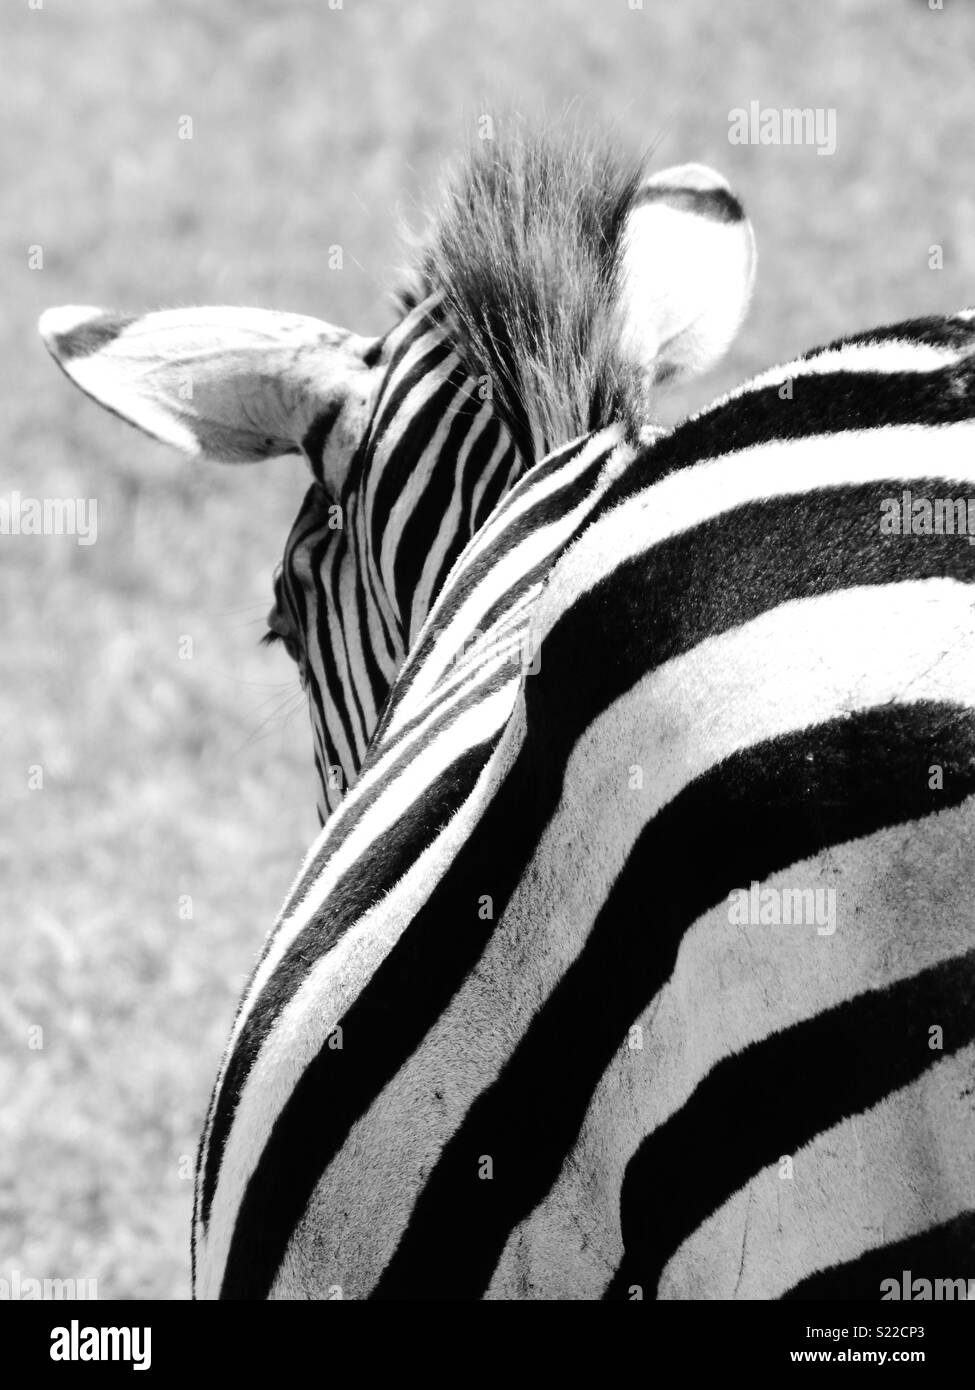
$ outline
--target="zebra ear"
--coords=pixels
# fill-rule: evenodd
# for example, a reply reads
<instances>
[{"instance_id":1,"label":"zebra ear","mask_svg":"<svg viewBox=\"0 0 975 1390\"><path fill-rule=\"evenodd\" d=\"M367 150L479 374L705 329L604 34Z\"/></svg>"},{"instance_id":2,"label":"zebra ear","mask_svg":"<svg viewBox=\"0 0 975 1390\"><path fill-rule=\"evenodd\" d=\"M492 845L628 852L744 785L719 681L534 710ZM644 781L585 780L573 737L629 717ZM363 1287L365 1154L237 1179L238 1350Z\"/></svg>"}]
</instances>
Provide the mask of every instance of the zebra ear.
<instances>
[{"instance_id":1,"label":"zebra ear","mask_svg":"<svg viewBox=\"0 0 975 1390\"><path fill-rule=\"evenodd\" d=\"M704 165L690 164L661 171L647 180L639 190L624 234L621 295L627 355L657 380L707 370L725 353L747 312L755 274L756 255L752 226L725 180Z\"/></svg>"},{"instance_id":2,"label":"zebra ear","mask_svg":"<svg viewBox=\"0 0 975 1390\"><path fill-rule=\"evenodd\" d=\"M68 376L96 401L150 435L185 452L225 462L249 462L299 450L314 425L320 437L322 420L327 419L336 437L352 435L363 418L372 375L368 363L373 342L313 318L259 309L227 307L158 311L139 316L123 316L90 307L50 308L40 319L39 330L50 352Z\"/></svg>"}]
</instances>

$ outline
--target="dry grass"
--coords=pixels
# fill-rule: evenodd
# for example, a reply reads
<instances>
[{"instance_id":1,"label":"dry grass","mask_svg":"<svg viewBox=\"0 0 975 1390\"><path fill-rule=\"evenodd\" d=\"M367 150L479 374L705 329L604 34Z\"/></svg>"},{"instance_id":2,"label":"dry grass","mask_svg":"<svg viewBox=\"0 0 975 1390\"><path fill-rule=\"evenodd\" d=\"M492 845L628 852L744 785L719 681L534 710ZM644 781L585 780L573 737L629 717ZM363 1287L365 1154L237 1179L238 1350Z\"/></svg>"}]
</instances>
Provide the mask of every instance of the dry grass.
<instances>
[{"instance_id":1,"label":"dry grass","mask_svg":"<svg viewBox=\"0 0 975 1390\"><path fill-rule=\"evenodd\" d=\"M61 301L137 307L198 302L252 303L315 313L367 332L379 329L398 251L394 217L430 185L438 157L462 144L482 93L529 110L579 99L638 146L663 134L659 164L700 158L724 170L747 200L762 251L755 311L725 368L678 399L692 405L770 361L854 327L975 301L975 185L970 154L975 11L960 3L932 13L921 0L866 0L840 5L691 0L630 11L625 0L510 0L312 3L47 0L39 11L22 2L5 9L0 78L10 113L2 128L3 317L0 321L4 431L1 493L98 498L99 542L85 549L68 538L0 537L3 584L0 793L3 801L0 1028L0 1276L97 1277L102 1297L184 1297L188 1288L189 1162L239 986L315 826L305 713L281 714L296 688L285 656L256 649L276 560L305 481L295 460L252 469L193 468L101 414L56 374L33 331L38 311ZM728 111L755 98L767 106L836 107L839 149L828 159L807 148L729 146ZM326 270L326 247L344 245L345 270ZM945 246L945 270L928 270L928 246ZM44 270L28 270L28 246L43 247ZM177 140L177 120L192 115L194 140ZM194 637L193 660L178 660L180 635ZM179 918L179 895L193 895L193 921ZM30 766L43 767L43 790L27 790ZM43 1026L43 1049L27 1046L34 1026Z\"/></svg>"}]
</instances>

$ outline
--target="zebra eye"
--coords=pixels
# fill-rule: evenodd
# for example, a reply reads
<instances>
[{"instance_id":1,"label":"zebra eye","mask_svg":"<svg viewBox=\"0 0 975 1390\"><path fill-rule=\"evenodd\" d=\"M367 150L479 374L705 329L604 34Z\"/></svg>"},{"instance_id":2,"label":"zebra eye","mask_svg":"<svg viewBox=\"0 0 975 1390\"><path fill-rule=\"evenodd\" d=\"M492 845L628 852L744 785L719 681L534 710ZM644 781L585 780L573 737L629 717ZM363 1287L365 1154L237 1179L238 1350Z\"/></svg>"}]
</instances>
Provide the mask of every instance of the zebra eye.
<instances>
[{"instance_id":1,"label":"zebra eye","mask_svg":"<svg viewBox=\"0 0 975 1390\"><path fill-rule=\"evenodd\" d=\"M300 686L304 691L307 681L307 673L304 654L296 637L290 634L286 635L275 629L269 628L261 640L262 645L270 646L276 643L281 643L289 656L297 666Z\"/></svg>"},{"instance_id":2,"label":"zebra eye","mask_svg":"<svg viewBox=\"0 0 975 1390\"><path fill-rule=\"evenodd\" d=\"M291 634L286 634L270 627L261 640L262 645L270 646L276 643L281 643L291 659L300 665L302 661L302 654L300 646L296 638Z\"/></svg>"},{"instance_id":3,"label":"zebra eye","mask_svg":"<svg viewBox=\"0 0 975 1390\"><path fill-rule=\"evenodd\" d=\"M275 603L267 615L267 630L262 639L263 645L272 645L277 642L281 642L289 656L299 667L303 667L303 654L296 626L284 612L279 599Z\"/></svg>"}]
</instances>

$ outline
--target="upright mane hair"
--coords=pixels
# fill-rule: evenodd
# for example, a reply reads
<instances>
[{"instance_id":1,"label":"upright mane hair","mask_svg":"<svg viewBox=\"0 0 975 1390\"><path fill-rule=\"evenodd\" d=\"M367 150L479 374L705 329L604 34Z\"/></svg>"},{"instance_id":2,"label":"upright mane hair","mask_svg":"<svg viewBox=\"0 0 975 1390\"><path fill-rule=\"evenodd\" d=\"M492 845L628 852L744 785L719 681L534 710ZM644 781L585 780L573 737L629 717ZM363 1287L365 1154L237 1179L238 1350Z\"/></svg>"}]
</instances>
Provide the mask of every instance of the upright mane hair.
<instances>
[{"instance_id":1,"label":"upright mane hair","mask_svg":"<svg viewBox=\"0 0 975 1390\"><path fill-rule=\"evenodd\" d=\"M550 448L617 420L634 439L647 417L646 387L640 373L620 352L618 297L623 230L642 178L642 162L621 156L607 141L570 129L526 129L520 123L497 119L494 138L472 141L466 159L446 181L418 244L411 280L398 296L402 308L410 309L431 293L440 292L454 343L472 377L488 376L495 403L526 458L541 439Z\"/></svg>"}]
</instances>

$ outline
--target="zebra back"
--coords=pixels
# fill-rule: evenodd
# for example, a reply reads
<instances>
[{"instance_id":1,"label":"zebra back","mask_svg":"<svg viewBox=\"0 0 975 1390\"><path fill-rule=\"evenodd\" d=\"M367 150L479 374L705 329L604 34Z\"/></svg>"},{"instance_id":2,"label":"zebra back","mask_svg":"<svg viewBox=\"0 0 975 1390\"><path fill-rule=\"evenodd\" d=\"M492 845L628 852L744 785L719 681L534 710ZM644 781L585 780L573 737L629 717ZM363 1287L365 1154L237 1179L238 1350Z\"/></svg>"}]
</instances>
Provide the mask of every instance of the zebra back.
<instances>
[{"instance_id":1,"label":"zebra back","mask_svg":"<svg viewBox=\"0 0 975 1390\"><path fill-rule=\"evenodd\" d=\"M975 557L966 528L973 475L975 324L971 312L859 334L764 375L644 449L598 434L540 465L454 572L401 677L359 780L310 852L242 1003L203 1139L197 1199L197 1291L204 1296L541 1297L872 1297L905 1266L951 1276L972 1253L975 1142L971 1123L973 942L969 906L975 778ZM558 529L552 573L525 567L523 586L494 582L531 531ZM477 648L452 664L451 619L467 610L484 626ZM552 514L532 511L535 485L554 488Z\"/></svg>"}]
</instances>

